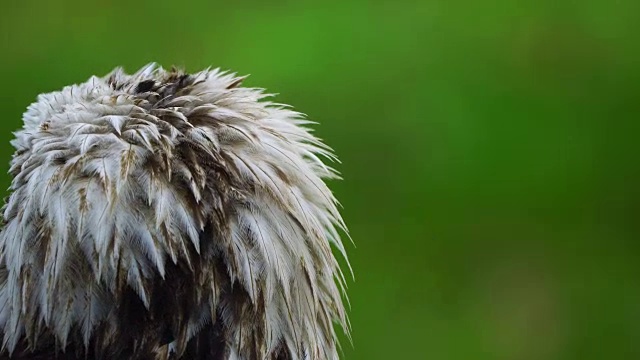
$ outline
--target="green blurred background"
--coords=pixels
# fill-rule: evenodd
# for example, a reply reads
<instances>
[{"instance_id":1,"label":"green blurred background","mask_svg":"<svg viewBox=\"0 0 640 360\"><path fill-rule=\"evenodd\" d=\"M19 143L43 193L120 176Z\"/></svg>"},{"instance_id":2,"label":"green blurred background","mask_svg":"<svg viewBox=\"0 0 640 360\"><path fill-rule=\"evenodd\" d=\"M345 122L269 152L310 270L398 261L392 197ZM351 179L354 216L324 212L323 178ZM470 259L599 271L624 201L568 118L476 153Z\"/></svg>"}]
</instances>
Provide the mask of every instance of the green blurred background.
<instances>
[{"instance_id":1,"label":"green blurred background","mask_svg":"<svg viewBox=\"0 0 640 360\"><path fill-rule=\"evenodd\" d=\"M37 94L104 74L121 64L130 72L153 60L167 67L175 63L193 72L211 65L252 75L246 83L279 93L278 101L291 104L320 123L316 132L339 153L344 181L330 183L344 206L344 215L357 246L348 248L357 278L349 286L354 346L344 345L344 359L640 359L640 256L638 215L640 211L640 168L638 139L640 106L640 2L636 0L604 1L504 1L441 0L405 1L175 1L4 1L0 17L0 106L0 164L9 163L11 131L21 127L21 114ZM9 186L9 176L1 175L0 186Z\"/></svg>"}]
</instances>

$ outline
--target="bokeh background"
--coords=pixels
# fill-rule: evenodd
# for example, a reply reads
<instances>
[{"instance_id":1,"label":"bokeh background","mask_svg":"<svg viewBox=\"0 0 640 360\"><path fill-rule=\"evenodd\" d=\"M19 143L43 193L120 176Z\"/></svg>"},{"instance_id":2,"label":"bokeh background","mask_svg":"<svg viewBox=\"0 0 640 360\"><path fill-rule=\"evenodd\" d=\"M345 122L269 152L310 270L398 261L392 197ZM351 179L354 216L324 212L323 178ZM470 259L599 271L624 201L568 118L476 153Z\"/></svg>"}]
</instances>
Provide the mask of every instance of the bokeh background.
<instances>
[{"instance_id":1,"label":"bokeh background","mask_svg":"<svg viewBox=\"0 0 640 360\"><path fill-rule=\"evenodd\" d=\"M531 0L313 1L19 1L3 0L0 15L0 163L7 164L11 156L10 133L21 126L21 114L37 94L104 74L119 64L131 72L152 61L196 71L211 65L251 75L246 84L279 93L277 101L289 103L319 122L317 133L339 153L344 181L330 183L342 203L355 245L348 248L356 279L350 285L353 346L345 342L344 359L640 359L640 189L640 124L640 2L636 0L602 1ZM1 174L0 185L7 189L10 179Z\"/></svg>"}]
</instances>

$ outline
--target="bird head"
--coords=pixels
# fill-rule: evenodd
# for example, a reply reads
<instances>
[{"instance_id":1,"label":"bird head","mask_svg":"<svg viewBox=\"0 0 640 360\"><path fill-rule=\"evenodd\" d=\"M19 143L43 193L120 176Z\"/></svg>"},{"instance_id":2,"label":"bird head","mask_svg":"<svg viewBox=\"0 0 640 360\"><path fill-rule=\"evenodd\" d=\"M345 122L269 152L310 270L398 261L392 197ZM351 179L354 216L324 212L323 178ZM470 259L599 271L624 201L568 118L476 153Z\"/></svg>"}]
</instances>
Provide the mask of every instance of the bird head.
<instances>
[{"instance_id":1,"label":"bird head","mask_svg":"<svg viewBox=\"0 0 640 360\"><path fill-rule=\"evenodd\" d=\"M0 235L0 330L5 351L23 353L70 346L77 352L110 354L105 358L161 358L191 356L203 351L223 359L337 359L337 344L334 321L349 331L342 299L344 278L332 249L345 253L338 231L347 231L337 208L337 201L323 180L337 178L337 173L324 162L336 160L331 150L309 131L310 122L287 106L271 102L262 90L242 86L243 77L210 69L193 74L149 64L131 76L118 68L104 77L91 77L88 81L39 96L24 115L24 127L15 133L11 193L4 208L4 227Z\"/></svg>"}]
</instances>

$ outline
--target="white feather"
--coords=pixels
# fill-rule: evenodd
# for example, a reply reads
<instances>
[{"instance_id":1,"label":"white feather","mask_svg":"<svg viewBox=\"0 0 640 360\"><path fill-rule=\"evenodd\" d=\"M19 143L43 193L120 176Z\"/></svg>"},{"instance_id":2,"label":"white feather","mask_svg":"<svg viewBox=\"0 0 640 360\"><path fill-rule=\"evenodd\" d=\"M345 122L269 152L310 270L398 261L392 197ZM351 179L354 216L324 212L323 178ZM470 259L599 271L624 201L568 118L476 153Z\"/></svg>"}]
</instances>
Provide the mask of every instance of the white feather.
<instances>
[{"instance_id":1,"label":"white feather","mask_svg":"<svg viewBox=\"0 0 640 360\"><path fill-rule=\"evenodd\" d=\"M183 353L186 342L216 322L223 322L227 359L272 358L285 351L292 360L338 359L338 343L333 324L334 320L348 333L348 322L342 300L346 280L331 249L332 245L346 258L339 231L346 232L336 200L322 179L338 178L337 172L321 160L337 161L331 150L305 127L313 123L284 105L263 100L270 95L259 89L238 87L243 78L217 70L206 70L190 76L165 70L152 64L129 76L119 69L102 78L92 77L87 82L41 96L24 113L24 125L11 144L17 149L10 170L14 177L10 197L3 212L6 225L0 234L0 327L4 348L12 352L23 338L52 336L62 347L78 337L86 349L96 339L107 339L104 351L118 338L118 326L126 326L127 319L118 319L118 304L126 288L132 289L149 312L154 311L154 291L165 290L194 308L167 309L176 314L175 322L162 325L172 330L181 325L170 344L157 344L157 353ZM177 269L184 278L169 284ZM154 339L154 331L139 336ZM181 283L196 286L184 290Z\"/></svg>"}]
</instances>

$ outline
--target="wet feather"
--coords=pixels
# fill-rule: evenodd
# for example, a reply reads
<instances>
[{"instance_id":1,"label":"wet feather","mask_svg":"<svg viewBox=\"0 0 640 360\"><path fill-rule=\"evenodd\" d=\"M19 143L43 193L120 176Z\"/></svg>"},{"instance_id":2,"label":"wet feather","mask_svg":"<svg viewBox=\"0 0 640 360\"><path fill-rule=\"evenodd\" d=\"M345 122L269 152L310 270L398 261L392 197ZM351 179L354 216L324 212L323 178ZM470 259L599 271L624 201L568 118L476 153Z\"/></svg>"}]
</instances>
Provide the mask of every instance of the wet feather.
<instances>
[{"instance_id":1,"label":"wet feather","mask_svg":"<svg viewBox=\"0 0 640 360\"><path fill-rule=\"evenodd\" d=\"M331 247L347 258L338 231L347 232L335 199L323 180L339 177L336 171L321 160L338 161L329 147L310 133L310 121L287 106L271 102L263 90L240 86L245 77L210 69L191 75L176 69L166 70L150 63L131 76L119 68L104 77L91 77L87 82L40 96L24 115L24 127L15 133L11 193L3 211L5 224L0 235L0 329L3 354L18 359L55 356L65 349L66 358L91 359L254 359L305 360L338 359L338 345L334 322L350 331L343 301L345 280Z\"/></svg>"}]
</instances>

